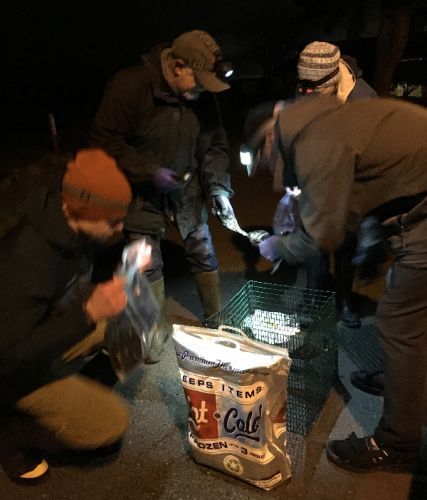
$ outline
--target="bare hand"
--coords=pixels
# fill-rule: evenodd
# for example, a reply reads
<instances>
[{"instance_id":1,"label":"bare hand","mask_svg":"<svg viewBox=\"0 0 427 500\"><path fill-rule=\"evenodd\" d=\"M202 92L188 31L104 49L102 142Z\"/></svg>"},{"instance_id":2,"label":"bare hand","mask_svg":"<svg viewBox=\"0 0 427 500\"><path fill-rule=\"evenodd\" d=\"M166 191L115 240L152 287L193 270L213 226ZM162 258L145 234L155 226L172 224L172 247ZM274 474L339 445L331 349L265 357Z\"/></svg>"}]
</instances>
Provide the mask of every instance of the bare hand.
<instances>
[{"instance_id":1,"label":"bare hand","mask_svg":"<svg viewBox=\"0 0 427 500\"><path fill-rule=\"evenodd\" d=\"M127 296L125 292L126 279L122 277L114 277L113 279L104 283L97 285L92 294L86 303L86 310L91 319L95 322L105 319L112 318L120 313L125 309L127 302Z\"/></svg>"}]
</instances>

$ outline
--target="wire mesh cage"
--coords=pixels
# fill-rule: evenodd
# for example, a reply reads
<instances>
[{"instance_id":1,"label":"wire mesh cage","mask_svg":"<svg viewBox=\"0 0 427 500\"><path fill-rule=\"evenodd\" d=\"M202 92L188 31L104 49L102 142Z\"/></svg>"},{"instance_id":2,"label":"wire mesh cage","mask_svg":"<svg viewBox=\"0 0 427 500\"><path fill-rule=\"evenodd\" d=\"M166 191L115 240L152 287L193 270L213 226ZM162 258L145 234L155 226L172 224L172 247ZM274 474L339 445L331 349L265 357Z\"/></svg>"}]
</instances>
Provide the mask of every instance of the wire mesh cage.
<instances>
[{"instance_id":1,"label":"wire mesh cage","mask_svg":"<svg viewBox=\"0 0 427 500\"><path fill-rule=\"evenodd\" d=\"M337 371L337 354L335 304L334 293L254 281L248 281L232 298L222 310L207 320L207 327L218 328L220 324L239 328L254 340L287 348L292 361L290 375L288 381L288 403L287 426L288 430L297 434L306 435L319 414L331 390Z\"/></svg>"}]
</instances>

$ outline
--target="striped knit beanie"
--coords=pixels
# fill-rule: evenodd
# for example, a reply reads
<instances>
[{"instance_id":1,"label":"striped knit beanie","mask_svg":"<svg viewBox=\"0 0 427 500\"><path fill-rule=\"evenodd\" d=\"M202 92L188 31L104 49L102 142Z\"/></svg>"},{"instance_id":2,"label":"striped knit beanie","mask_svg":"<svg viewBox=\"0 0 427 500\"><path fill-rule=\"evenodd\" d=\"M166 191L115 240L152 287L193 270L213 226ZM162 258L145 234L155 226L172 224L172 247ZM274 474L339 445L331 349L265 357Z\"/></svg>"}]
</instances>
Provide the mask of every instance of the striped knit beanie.
<instances>
[{"instance_id":1,"label":"striped knit beanie","mask_svg":"<svg viewBox=\"0 0 427 500\"><path fill-rule=\"evenodd\" d=\"M119 220L124 218L131 200L131 191L128 181L118 167L114 159L101 149L82 149L77 154L74 160L68 162L62 185L62 198L73 217L86 220Z\"/></svg>"},{"instance_id":2,"label":"striped knit beanie","mask_svg":"<svg viewBox=\"0 0 427 500\"><path fill-rule=\"evenodd\" d=\"M315 87L327 87L332 85L340 79L339 71L340 51L338 47L326 42L315 41L307 45L300 54L298 64L298 75L299 81L302 86Z\"/></svg>"}]
</instances>

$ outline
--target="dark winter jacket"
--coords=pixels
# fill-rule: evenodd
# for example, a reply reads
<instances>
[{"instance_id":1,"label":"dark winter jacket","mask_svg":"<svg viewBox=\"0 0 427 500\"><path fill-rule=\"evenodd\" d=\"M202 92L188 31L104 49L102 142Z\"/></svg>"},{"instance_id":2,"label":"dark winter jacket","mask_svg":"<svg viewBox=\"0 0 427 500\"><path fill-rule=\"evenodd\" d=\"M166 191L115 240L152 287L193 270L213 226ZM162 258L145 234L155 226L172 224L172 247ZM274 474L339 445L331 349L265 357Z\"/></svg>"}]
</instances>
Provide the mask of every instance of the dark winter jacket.
<instances>
[{"instance_id":1,"label":"dark winter jacket","mask_svg":"<svg viewBox=\"0 0 427 500\"><path fill-rule=\"evenodd\" d=\"M233 195L230 186L228 148L225 132L222 126L217 102L213 94L204 91L198 100L190 102L175 96L162 74L160 55L167 46L160 46L153 49L149 55L144 56L141 64L121 71L112 78L107 87L90 132L90 144L104 148L114 157L130 181L136 196L125 224L127 230L145 233L161 233L164 222L164 214L175 215L183 238L198 224L206 219L203 198L207 195L224 194L228 196ZM151 182L153 172L159 167L166 167L182 175L190 171L191 176L183 188L166 195L159 192Z\"/></svg>"},{"instance_id":2,"label":"dark winter jacket","mask_svg":"<svg viewBox=\"0 0 427 500\"><path fill-rule=\"evenodd\" d=\"M82 307L90 292L88 244L67 225L62 209L60 197L60 174L53 186L44 187L31 200L29 213L26 221L15 236L13 252L1 277L0 304L1 331L0 336L0 400L3 406L16 400L52 379L51 366L53 361L95 328L89 321Z\"/></svg>"},{"instance_id":3,"label":"dark winter jacket","mask_svg":"<svg viewBox=\"0 0 427 500\"><path fill-rule=\"evenodd\" d=\"M406 201L415 195L427 192L427 109L409 103L390 99L368 99L342 104L332 97L312 96L285 107L279 116L276 128L284 158L284 166L278 162L276 171L283 171L283 184L288 185L297 184L301 190L299 204L302 227L292 234L282 238L282 256L289 264L303 263L318 247L327 252L334 251L342 244L346 230L355 230L364 216L393 202Z\"/></svg>"}]
</instances>

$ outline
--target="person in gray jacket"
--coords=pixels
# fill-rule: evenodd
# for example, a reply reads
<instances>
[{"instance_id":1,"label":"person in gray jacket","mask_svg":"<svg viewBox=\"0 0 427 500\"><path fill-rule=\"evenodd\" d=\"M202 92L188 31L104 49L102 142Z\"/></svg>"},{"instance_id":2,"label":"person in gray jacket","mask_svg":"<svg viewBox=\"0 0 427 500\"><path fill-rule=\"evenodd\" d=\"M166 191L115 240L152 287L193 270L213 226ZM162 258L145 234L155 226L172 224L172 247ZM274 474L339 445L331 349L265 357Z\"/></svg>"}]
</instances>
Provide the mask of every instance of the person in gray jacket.
<instances>
[{"instance_id":1,"label":"person in gray jacket","mask_svg":"<svg viewBox=\"0 0 427 500\"><path fill-rule=\"evenodd\" d=\"M299 56L298 65L298 75L297 96L304 96L316 93L329 96L334 96L343 103L370 97L377 97L375 90L369 86L362 77L362 73L354 58L341 54L339 47L324 41L314 41L304 47ZM334 253L335 288L338 308L344 325L351 328L360 327L360 319L352 299L352 287L356 268L352 264L352 259L355 251L356 241L356 233L347 233L342 247ZM305 267L307 275L307 287L311 289L327 289L329 262L329 256L319 249L319 254L305 263Z\"/></svg>"},{"instance_id":2,"label":"person in gray jacket","mask_svg":"<svg viewBox=\"0 0 427 500\"><path fill-rule=\"evenodd\" d=\"M234 216L229 199L233 193L230 186L228 146L215 93L224 91L230 87L223 79L229 68L223 60L220 48L214 39L205 31L195 30L181 35L170 44L158 45L135 66L121 71L112 78L108 84L90 131L90 143L107 151L114 157L132 185L134 199L125 222L125 232L129 241L146 237L152 247L152 267L145 273L161 306L164 300L163 261L159 245L169 224L176 224L184 243L185 256L196 282L206 319L220 309L220 295L218 265L207 221L206 201L211 200L218 211L225 216Z\"/></svg>"},{"instance_id":3,"label":"person in gray jacket","mask_svg":"<svg viewBox=\"0 0 427 500\"><path fill-rule=\"evenodd\" d=\"M259 244L261 254L270 261L284 260L290 264L300 264L316 253L319 247L326 252L334 252L342 243L347 231L355 230L368 217L376 217L396 259L387 273L386 288L377 308L376 321L384 354L384 407L382 417L373 435L358 438L353 432L347 439L329 441L327 448L327 457L338 466L352 471L399 470L414 470L417 465L422 426L424 422L424 406L421 402L425 390L427 354L427 110L414 104L388 99L361 100L343 105L335 98L316 95L295 103L287 103L277 117L263 115L245 147L246 159L249 151L253 160L259 152L260 162L271 170L276 185L297 185L301 190L299 201L301 224L295 231L285 236L272 236Z\"/></svg>"}]
</instances>

